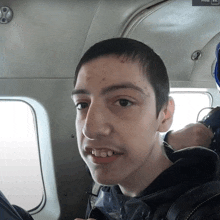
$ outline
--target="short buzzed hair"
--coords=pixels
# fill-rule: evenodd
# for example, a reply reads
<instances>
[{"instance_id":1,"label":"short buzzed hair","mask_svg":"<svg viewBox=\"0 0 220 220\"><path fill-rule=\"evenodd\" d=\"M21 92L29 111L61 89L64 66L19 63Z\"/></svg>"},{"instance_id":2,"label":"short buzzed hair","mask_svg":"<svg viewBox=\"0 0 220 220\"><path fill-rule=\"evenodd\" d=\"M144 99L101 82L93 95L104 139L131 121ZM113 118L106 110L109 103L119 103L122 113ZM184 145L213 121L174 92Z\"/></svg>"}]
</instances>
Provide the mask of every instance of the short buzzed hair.
<instances>
[{"instance_id":1,"label":"short buzzed hair","mask_svg":"<svg viewBox=\"0 0 220 220\"><path fill-rule=\"evenodd\" d=\"M156 109L157 117L161 110L164 105L168 102L169 98L169 80L166 68L161 58L149 47L143 43L133 39L125 38L114 38L106 40L97 43L88 49L82 57L76 68L75 74L74 85L75 86L79 72L82 66L87 63L97 58L105 56L112 55L122 56L134 62L138 62L139 63L144 75L146 76L154 90L156 99Z\"/></svg>"}]
</instances>

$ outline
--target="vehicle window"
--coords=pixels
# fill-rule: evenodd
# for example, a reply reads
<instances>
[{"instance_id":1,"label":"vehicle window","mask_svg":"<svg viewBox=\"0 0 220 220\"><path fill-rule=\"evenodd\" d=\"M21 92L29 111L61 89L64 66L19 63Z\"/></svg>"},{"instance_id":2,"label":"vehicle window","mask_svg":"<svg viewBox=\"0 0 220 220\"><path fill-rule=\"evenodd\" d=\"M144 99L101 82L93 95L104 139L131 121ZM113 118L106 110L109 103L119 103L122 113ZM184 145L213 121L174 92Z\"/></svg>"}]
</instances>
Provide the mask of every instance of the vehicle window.
<instances>
[{"instance_id":1,"label":"vehicle window","mask_svg":"<svg viewBox=\"0 0 220 220\"><path fill-rule=\"evenodd\" d=\"M37 135L35 125L35 116L30 106L22 101L0 101L0 168L0 189L12 205L13 203L27 210L33 209L40 204L44 192L43 187L40 165L38 148Z\"/></svg>"},{"instance_id":2,"label":"vehicle window","mask_svg":"<svg viewBox=\"0 0 220 220\"><path fill-rule=\"evenodd\" d=\"M202 108L211 107L212 101L211 96L209 93L201 92L171 92L170 96L171 95L174 99L175 103L175 110L173 122L172 127L169 129L173 130L177 130L182 128L188 124L197 122L196 121L198 115Z\"/></svg>"}]
</instances>

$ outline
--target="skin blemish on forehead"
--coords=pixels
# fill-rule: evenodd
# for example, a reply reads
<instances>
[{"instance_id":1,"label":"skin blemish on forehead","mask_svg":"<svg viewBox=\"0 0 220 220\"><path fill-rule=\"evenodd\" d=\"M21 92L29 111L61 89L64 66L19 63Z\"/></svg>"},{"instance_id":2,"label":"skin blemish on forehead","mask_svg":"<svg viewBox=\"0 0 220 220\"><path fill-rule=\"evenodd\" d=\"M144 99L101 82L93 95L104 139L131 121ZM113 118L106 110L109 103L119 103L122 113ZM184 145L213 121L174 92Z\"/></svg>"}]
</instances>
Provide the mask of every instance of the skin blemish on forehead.
<instances>
[{"instance_id":1,"label":"skin blemish on forehead","mask_svg":"<svg viewBox=\"0 0 220 220\"><path fill-rule=\"evenodd\" d=\"M109 56L116 57L120 62L121 63L125 63L129 61L131 59L123 55L111 55Z\"/></svg>"},{"instance_id":2,"label":"skin blemish on forehead","mask_svg":"<svg viewBox=\"0 0 220 220\"><path fill-rule=\"evenodd\" d=\"M86 78L86 79L88 82L91 78L92 77L87 75Z\"/></svg>"},{"instance_id":3,"label":"skin blemish on forehead","mask_svg":"<svg viewBox=\"0 0 220 220\"><path fill-rule=\"evenodd\" d=\"M128 62L129 59L126 57L119 57L119 59L121 63L125 63Z\"/></svg>"},{"instance_id":4,"label":"skin blemish on forehead","mask_svg":"<svg viewBox=\"0 0 220 220\"><path fill-rule=\"evenodd\" d=\"M128 61L124 59L121 59L120 62L122 63L126 63Z\"/></svg>"},{"instance_id":5,"label":"skin blemish on forehead","mask_svg":"<svg viewBox=\"0 0 220 220\"><path fill-rule=\"evenodd\" d=\"M101 81L102 82L106 81L106 77L103 77Z\"/></svg>"}]
</instances>

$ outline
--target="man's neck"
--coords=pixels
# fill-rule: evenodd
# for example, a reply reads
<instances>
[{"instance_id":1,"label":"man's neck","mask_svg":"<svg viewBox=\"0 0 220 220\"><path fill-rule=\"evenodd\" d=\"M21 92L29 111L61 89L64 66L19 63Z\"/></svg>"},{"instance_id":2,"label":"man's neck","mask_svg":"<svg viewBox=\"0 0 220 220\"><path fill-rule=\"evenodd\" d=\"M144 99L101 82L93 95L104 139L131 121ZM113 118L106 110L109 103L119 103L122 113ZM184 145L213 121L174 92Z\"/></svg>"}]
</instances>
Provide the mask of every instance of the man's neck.
<instances>
[{"instance_id":1,"label":"man's neck","mask_svg":"<svg viewBox=\"0 0 220 220\"><path fill-rule=\"evenodd\" d=\"M162 151L162 147L159 146L156 152L152 152L152 155L150 155L149 163L145 163L147 164L136 172L134 172L132 176L128 176L130 177L118 185L119 186L123 194L127 196L133 197L137 196L153 182L161 173L172 165L172 163L168 158L164 156Z\"/></svg>"}]
</instances>

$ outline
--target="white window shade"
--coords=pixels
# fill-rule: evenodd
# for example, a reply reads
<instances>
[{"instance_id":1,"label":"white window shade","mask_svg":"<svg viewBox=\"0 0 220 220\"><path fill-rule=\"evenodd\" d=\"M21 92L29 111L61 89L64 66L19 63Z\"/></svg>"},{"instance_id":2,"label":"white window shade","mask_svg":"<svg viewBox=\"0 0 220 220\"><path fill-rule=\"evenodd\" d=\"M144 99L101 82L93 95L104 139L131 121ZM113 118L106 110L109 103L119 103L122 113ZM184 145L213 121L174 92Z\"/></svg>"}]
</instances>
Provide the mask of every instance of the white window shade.
<instances>
[{"instance_id":1,"label":"white window shade","mask_svg":"<svg viewBox=\"0 0 220 220\"><path fill-rule=\"evenodd\" d=\"M44 192L40 165L37 136L35 124L35 116L30 106L24 102L20 101L0 101L0 189L11 203L11 204L15 204L27 210L33 209L40 204Z\"/></svg>"}]
</instances>

